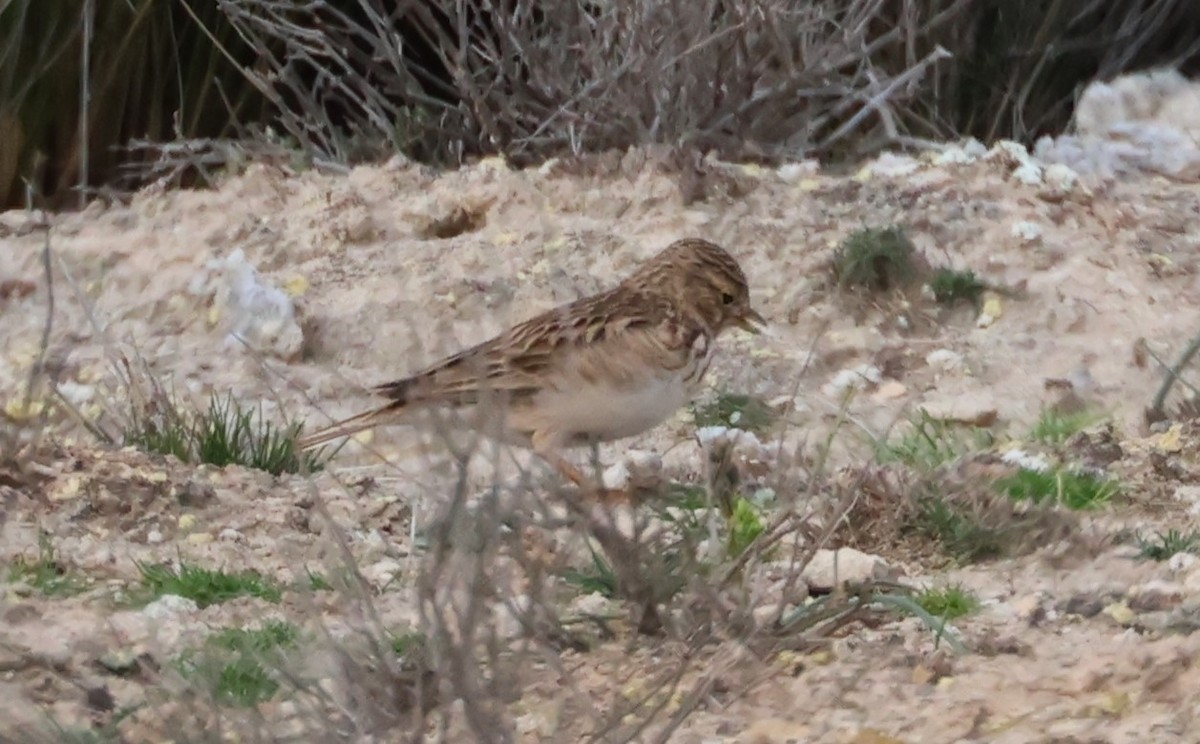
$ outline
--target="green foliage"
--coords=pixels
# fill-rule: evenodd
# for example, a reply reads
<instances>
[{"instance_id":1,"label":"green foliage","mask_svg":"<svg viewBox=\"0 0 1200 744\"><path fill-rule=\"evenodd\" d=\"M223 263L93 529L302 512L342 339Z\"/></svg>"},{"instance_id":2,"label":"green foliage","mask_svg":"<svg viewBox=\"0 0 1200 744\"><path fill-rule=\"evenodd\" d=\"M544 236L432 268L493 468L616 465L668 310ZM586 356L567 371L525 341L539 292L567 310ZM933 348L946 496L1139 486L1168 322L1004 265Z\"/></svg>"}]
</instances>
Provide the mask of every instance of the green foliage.
<instances>
[{"instance_id":1,"label":"green foliage","mask_svg":"<svg viewBox=\"0 0 1200 744\"><path fill-rule=\"evenodd\" d=\"M996 487L1014 501L1029 501L1035 504L1056 503L1073 510L1091 509L1108 503L1118 491L1117 482L1090 473L1060 467L1041 471L1022 468L1013 474L997 480Z\"/></svg>"},{"instance_id":2,"label":"green foliage","mask_svg":"<svg viewBox=\"0 0 1200 744\"><path fill-rule=\"evenodd\" d=\"M692 404L691 412L696 427L723 426L754 432L760 432L766 429L774 422L776 414L765 402L758 398L747 394L724 391L718 392L713 400L700 404Z\"/></svg>"},{"instance_id":3,"label":"green foliage","mask_svg":"<svg viewBox=\"0 0 1200 744\"><path fill-rule=\"evenodd\" d=\"M1153 537L1147 538L1140 535L1136 537L1140 558L1158 561L1164 561L1179 553L1200 554L1200 530L1193 530L1186 532L1170 528L1166 533L1158 532Z\"/></svg>"},{"instance_id":4,"label":"green foliage","mask_svg":"<svg viewBox=\"0 0 1200 744\"><path fill-rule=\"evenodd\" d=\"M330 591L334 588L331 582L323 574L306 569L307 581L307 588L311 591Z\"/></svg>"},{"instance_id":5,"label":"green foliage","mask_svg":"<svg viewBox=\"0 0 1200 744\"><path fill-rule=\"evenodd\" d=\"M1077 433L1098 421L1098 416L1092 411L1082 411L1070 413L1061 413L1048 409L1043 409L1040 413L1038 418L1030 432L1029 438L1034 441L1049 445L1057 445L1065 442Z\"/></svg>"},{"instance_id":6,"label":"green foliage","mask_svg":"<svg viewBox=\"0 0 1200 744\"><path fill-rule=\"evenodd\" d=\"M968 430L961 426L934 418L923 408L908 418L908 425L899 436L882 444L878 449L878 457L881 462L898 462L920 471L928 471L958 458L969 452L985 448L992 443L990 433L978 429Z\"/></svg>"},{"instance_id":7,"label":"green foliage","mask_svg":"<svg viewBox=\"0 0 1200 744\"><path fill-rule=\"evenodd\" d=\"M262 664L252 658L242 655L220 667L213 691L217 701L224 704L245 707L252 707L273 698L280 686Z\"/></svg>"},{"instance_id":8,"label":"green foliage","mask_svg":"<svg viewBox=\"0 0 1200 744\"><path fill-rule=\"evenodd\" d=\"M961 302L967 302L973 305L978 305L983 292L987 289L987 285L976 277L973 271L959 271L947 268L937 269L929 282L930 288L937 303L951 305Z\"/></svg>"},{"instance_id":9,"label":"green foliage","mask_svg":"<svg viewBox=\"0 0 1200 744\"><path fill-rule=\"evenodd\" d=\"M242 628L226 628L209 637L209 642L218 647L235 652L263 653L275 648L295 646L300 634L297 627L284 621L269 620L259 628L250 630Z\"/></svg>"},{"instance_id":10,"label":"green foliage","mask_svg":"<svg viewBox=\"0 0 1200 744\"><path fill-rule=\"evenodd\" d=\"M949 620L953 620L967 615L979 608L979 601L973 593L959 585L949 585L942 587L932 587L923 591L914 598L919 605L932 615Z\"/></svg>"},{"instance_id":11,"label":"green foliage","mask_svg":"<svg viewBox=\"0 0 1200 744\"><path fill-rule=\"evenodd\" d=\"M303 427L303 422L294 422L281 427L265 419L261 405L257 412L243 408L229 395L224 397L211 396L207 411L191 416L186 415L169 401L159 401L150 414L139 413L134 406L124 438L125 443L148 452L174 456L187 463L205 463L218 466L239 465L265 471L274 474L319 471L324 465L324 451L300 452L295 441Z\"/></svg>"},{"instance_id":12,"label":"green foliage","mask_svg":"<svg viewBox=\"0 0 1200 744\"><path fill-rule=\"evenodd\" d=\"M852 233L844 239L834 259L833 272L837 284L842 290L863 291L870 293L883 293L909 284L919 276L915 247L901 228L893 226L886 228L865 228Z\"/></svg>"},{"instance_id":13,"label":"green foliage","mask_svg":"<svg viewBox=\"0 0 1200 744\"><path fill-rule=\"evenodd\" d=\"M974 563L999 557L1005 554L1008 543L1008 533L1002 526L989 524L977 513L965 505L956 503L939 494L929 493L917 499L916 512L909 527L916 533L935 542L946 555L962 563Z\"/></svg>"},{"instance_id":14,"label":"green foliage","mask_svg":"<svg viewBox=\"0 0 1200 744\"><path fill-rule=\"evenodd\" d=\"M696 485L673 482L668 485L666 494L661 505L689 511L694 511L706 508L708 504L708 497L705 487ZM658 516L669 519L669 515L661 514Z\"/></svg>"},{"instance_id":15,"label":"green foliage","mask_svg":"<svg viewBox=\"0 0 1200 744\"><path fill-rule=\"evenodd\" d=\"M597 593L606 598L613 598L617 596L618 582L615 572L605 557L599 552L591 547L592 566L585 569L569 569L564 573L563 578L567 583L576 587L582 595Z\"/></svg>"},{"instance_id":16,"label":"green foliage","mask_svg":"<svg viewBox=\"0 0 1200 744\"><path fill-rule=\"evenodd\" d=\"M164 564L139 564L138 568L142 576L142 582L149 595L147 601L169 594L191 599L201 608L221 603L240 596L252 596L274 603L280 601L282 594L279 588L256 572L246 571L231 573L210 570L182 562L177 570Z\"/></svg>"},{"instance_id":17,"label":"green foliage","mask_svg":"<svg viewBox=\"0 0 1200 744\"><path fill-rule=\"evenodd\" d=\"M730 557L739 557L765 530L759 511L751 502L744 498L737 498L729 522L729 528L727 548Z\"/></svg>"},{"instance_id":18,"label":"green foliage","mask_svg":"<svg viewBox=\"0 0 1200 744\"><path fill-rule=\"evenodd\" d=\"M202 680L209 685L216 700L221 704L242 707L252 707L274 697L281 686L267 667L279 665L282 659L281 650L296 648L300 635L299 629L289 623L273 620L256 629L226 628L208 637L203 649L192 649L181 655L178 664L185 677Z\"/></svg>"},{"instance_id":19,"label":"green foliage","mask_svg":"<svg viewBox=\"0 0 1200 744\"><path fill-rule=\"evenodd\" d=\"M416 631L409 631L409 632L389 634L389 643L392 650L398 657L406 658L421 652L426 648L427 640L424 635Z\"/></svg>"},{"instance_id":20,"label":"green foliage","mask_svg":"<svg viewBox=\"0 0 1200 744\"><path fill-rule=\"evenodd\" d=\"M29 560L19 555L9 570L9 581L19 581L27 584L47 596L70 596L85 591L91 583L87 578L70 572L64 569L58 560L49 535L43 531L38 534L38 557L34 560Z\"/></svg>"}]
</instances>

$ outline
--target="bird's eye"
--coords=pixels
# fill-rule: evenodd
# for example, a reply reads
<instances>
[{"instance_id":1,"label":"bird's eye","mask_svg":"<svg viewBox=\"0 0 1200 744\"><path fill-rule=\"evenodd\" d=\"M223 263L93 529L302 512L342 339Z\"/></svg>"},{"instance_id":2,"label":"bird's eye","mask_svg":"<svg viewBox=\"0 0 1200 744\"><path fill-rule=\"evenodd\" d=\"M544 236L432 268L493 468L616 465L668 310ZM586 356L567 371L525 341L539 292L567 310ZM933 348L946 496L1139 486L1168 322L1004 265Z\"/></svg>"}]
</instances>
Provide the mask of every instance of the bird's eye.
<instances>
[{"instance_id":1,"label":"bird's eye","mask_svg":"<svg viewBox=\"0 0 1200 744\"><path fill-rule=\"evenodd\" d=\"M735 298L732 294L728 293L723 293L722 298L722 302L726 305L730 305L734 303Z\"/></svg>"}]
</instances>

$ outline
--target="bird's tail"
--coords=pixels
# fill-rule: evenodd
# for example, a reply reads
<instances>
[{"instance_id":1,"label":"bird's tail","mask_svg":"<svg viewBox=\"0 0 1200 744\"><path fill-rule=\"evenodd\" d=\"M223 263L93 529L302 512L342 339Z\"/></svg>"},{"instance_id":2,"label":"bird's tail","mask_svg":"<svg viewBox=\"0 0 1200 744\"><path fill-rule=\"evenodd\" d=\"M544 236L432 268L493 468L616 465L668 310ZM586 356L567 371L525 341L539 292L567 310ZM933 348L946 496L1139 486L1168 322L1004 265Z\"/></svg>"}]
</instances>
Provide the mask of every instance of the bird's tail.
<instances>
[{"instance_id":1,"label":"bird's tail","mask_svg":"<svg viewBox=\"0 0 1200 744\"><path fill-rule=\"evenodd\" d=\"M352 435L364 430L372 428L381 423L395 413L395 404L389 404L342 420L302 437L297 440L297 446L300 451L306 451L323 445L333 440Z\"/></svg>"}]
</instances>

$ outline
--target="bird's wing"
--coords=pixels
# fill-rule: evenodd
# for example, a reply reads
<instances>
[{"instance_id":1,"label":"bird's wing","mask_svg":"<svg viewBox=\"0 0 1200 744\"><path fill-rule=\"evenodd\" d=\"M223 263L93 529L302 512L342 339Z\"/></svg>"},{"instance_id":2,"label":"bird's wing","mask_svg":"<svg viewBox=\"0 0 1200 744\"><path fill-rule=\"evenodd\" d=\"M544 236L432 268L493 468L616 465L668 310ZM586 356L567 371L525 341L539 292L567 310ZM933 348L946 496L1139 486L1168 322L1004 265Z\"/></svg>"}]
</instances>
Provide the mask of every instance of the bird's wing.
<instances>
[{"instance_id":1,"label":"bird's wing","mask_svg":"<svg viewBox=\"0 0 1200 744\"><path fill-rule=\"evenodd\" d=\"M598 361L619 354L618 348L654 357L656 362L667 370L685 365L687 350L696 337L677 320L673 307L663 298L616 289L540 314L487 341L449 357L409 377L375 387L376 392L400 405L429 404L471 405L490 392L515 398L535 394L543 385L545 376L570 356L569 346Z\"/></svg>"}]
</instances>

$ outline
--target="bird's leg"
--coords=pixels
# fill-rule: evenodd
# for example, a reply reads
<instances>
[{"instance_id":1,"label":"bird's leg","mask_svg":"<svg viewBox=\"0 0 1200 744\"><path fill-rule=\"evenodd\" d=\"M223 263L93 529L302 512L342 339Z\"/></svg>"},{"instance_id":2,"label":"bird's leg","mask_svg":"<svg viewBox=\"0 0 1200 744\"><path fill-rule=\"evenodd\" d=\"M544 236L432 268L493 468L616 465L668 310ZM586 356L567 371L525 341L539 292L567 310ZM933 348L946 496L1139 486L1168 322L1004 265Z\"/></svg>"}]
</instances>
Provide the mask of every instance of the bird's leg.
<instances>
[{"instance_id":1,"label":"bird's leg","mask_svg":"<svg viewBox=\"0 0 1200 744\"><path fill-rule=\"evenodd\" d=\"M562 475L586 493L605 503L627 503L630 499L630 495L627 489L609 489L604 487L603 483L587 477L581 470L570 462L558 452L550 439L540 433L533 435L533 449L536 454L550 464Z\"/></svg>"},{"instance_id":2,"label":"bird's leg","mask_svg":"<svg viewBox=\"0 0 1200 744\"><path fill-rule=\"evenodd\" d=\"M648 634L657 634L662 628L653 589L644 575L637 537L626 535L617 525L612 510L603 507L631 505L628 489L608 489L586 477L582 471L557 452L556 442L540 433L533 436L533 450L586 494L596 496L601 504L601 509L587 509L577 502L573 504L575 510L586 514L587 529L606 555L616 575L620 595L636 604L640 616L638 622L639 631Z\"/></svg>"}]
</instances>

